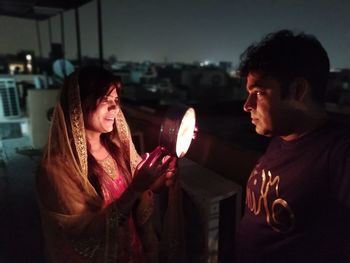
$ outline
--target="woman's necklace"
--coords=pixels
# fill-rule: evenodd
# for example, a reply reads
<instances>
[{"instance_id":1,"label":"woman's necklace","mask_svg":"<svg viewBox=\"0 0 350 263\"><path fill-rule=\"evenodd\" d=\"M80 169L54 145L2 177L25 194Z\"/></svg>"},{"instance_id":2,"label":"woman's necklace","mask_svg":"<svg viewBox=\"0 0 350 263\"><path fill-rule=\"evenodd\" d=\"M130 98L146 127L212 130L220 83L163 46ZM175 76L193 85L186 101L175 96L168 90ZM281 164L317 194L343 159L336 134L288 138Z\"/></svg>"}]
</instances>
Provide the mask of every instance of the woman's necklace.
<instances>
[{"instance_id":1,"label":"woman's necklace","mask_svg":"<svg viewBox=\"0 0 350 263\"><path fill-rule=\"evenodd\" d=\"M117 178L117 172L116 163L115 161L109 153L108 155L105 159L98 161L103 169L109 177L113 179L113 180Z\"/></svg>"}]
</instances>

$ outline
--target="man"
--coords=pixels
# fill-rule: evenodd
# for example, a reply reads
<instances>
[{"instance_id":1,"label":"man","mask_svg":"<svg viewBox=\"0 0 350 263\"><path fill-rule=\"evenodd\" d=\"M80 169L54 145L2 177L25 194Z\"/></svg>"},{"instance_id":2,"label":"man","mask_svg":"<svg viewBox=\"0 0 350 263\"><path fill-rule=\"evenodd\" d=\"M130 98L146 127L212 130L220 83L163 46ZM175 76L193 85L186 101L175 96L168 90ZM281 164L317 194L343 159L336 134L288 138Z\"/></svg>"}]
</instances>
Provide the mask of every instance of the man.
<instances>
[{"instance_id":1,"label":"man","mask_svg":"<svg viewBox=\"0 0 350 263\"><path fill-rule=\"evenodd\" d=\"M324 99L329 71L329 61L327 53L315 37L301 33L297 35L286 29L267 35L260 43L250 45L242 55L239 70L242 78L246 80L247 99L244 105L244 110L249 113L253 124L257 133L272 138L266 152L258 161L247 182L245 212L237 231L235 249L237 262L350 262L350 132L344 128L333 123L327 116L324 105Z\"/></svg>"}]
</instances>

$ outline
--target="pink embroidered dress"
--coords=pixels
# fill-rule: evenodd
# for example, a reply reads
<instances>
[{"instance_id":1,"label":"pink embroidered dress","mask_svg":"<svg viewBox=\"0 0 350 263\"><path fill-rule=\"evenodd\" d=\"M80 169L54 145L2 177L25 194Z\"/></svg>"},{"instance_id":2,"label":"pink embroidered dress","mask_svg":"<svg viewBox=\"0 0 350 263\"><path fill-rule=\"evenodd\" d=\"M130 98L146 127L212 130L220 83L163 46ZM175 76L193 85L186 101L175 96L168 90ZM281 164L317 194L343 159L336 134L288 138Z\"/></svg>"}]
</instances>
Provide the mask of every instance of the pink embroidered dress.
<instances>
[{"instance_id":1,"label":"pink embroidered dress","mask_svg":"<svg viewBox=\"0 0 350 263\"><path fill-rule=\"evenodd\" d=\"M104 207L106 207L120 198L120 197L127 188L127 184L126 179L119 171L116 163L112 157L109 154L105 159L98 162L103 169L105 173L99 177L99 181L101 186L102 193L104 201ZM136 230L133 217L131 215L126 223L118 229L117 237L118 241L118 247L117 249L118 253L118 262L135 262L140 263L144 262L144 255L141 243Z\"/></svg>"}]
</instances>

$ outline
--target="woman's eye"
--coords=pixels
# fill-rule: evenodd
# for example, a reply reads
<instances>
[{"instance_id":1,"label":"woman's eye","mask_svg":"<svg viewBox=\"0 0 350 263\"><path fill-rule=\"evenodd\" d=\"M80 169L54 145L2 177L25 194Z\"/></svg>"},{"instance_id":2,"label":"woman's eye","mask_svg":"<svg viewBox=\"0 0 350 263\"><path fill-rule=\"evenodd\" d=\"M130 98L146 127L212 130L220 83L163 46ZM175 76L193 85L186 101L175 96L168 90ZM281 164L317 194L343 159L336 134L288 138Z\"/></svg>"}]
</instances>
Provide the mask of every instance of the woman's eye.
<instances>
[{"instance_id":1,"label":"woman's eye","mask_svg":"<svg viewBox=\"0 0 350 263\"><path fill-rule=\"evenodd\" d=\"M106 96L107 97L103 97L101 100L101 103L108 104L114 104L118 105L119 103L119 98L116 98L114 99L110 97Z\"/></svg>"},{"instance_id":2,"label":"woman's eye","mask_svg":"<svg viewBox=\"0 0 350 263\"><path fill-rule=\"evenodd\" d=\"M256 91L255 93L257 97L258 95L258 97L263 95L264 93L261 91Z\"/></svg>"}]
</instances>

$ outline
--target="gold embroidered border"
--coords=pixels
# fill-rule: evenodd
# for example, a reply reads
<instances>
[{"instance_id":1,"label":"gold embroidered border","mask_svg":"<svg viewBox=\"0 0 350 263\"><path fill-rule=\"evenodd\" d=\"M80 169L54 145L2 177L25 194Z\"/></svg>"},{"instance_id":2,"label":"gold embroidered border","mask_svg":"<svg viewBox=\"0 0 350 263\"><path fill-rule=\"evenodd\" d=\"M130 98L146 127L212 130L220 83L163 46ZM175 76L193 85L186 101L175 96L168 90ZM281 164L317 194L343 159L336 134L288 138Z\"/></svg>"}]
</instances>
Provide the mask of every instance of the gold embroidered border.
<instances>
[{"instance_id":1,"label":"gold embroidered border","mask_svg":"<svg viewBox=\"0 0 350 263\"><path fill-rule=\"evenodd\" d=\"M75 74L71 77L75 79L73 79L72 84L69 88L69 100L71 100L69 104L69 111L71 120L71 125L74 142L75 143L81 169L83 176L87 176L87 147L86 143L84 123L81 105L79 91L78 79L77 79L79 75Z\"/></svg>"}]
</instances>

